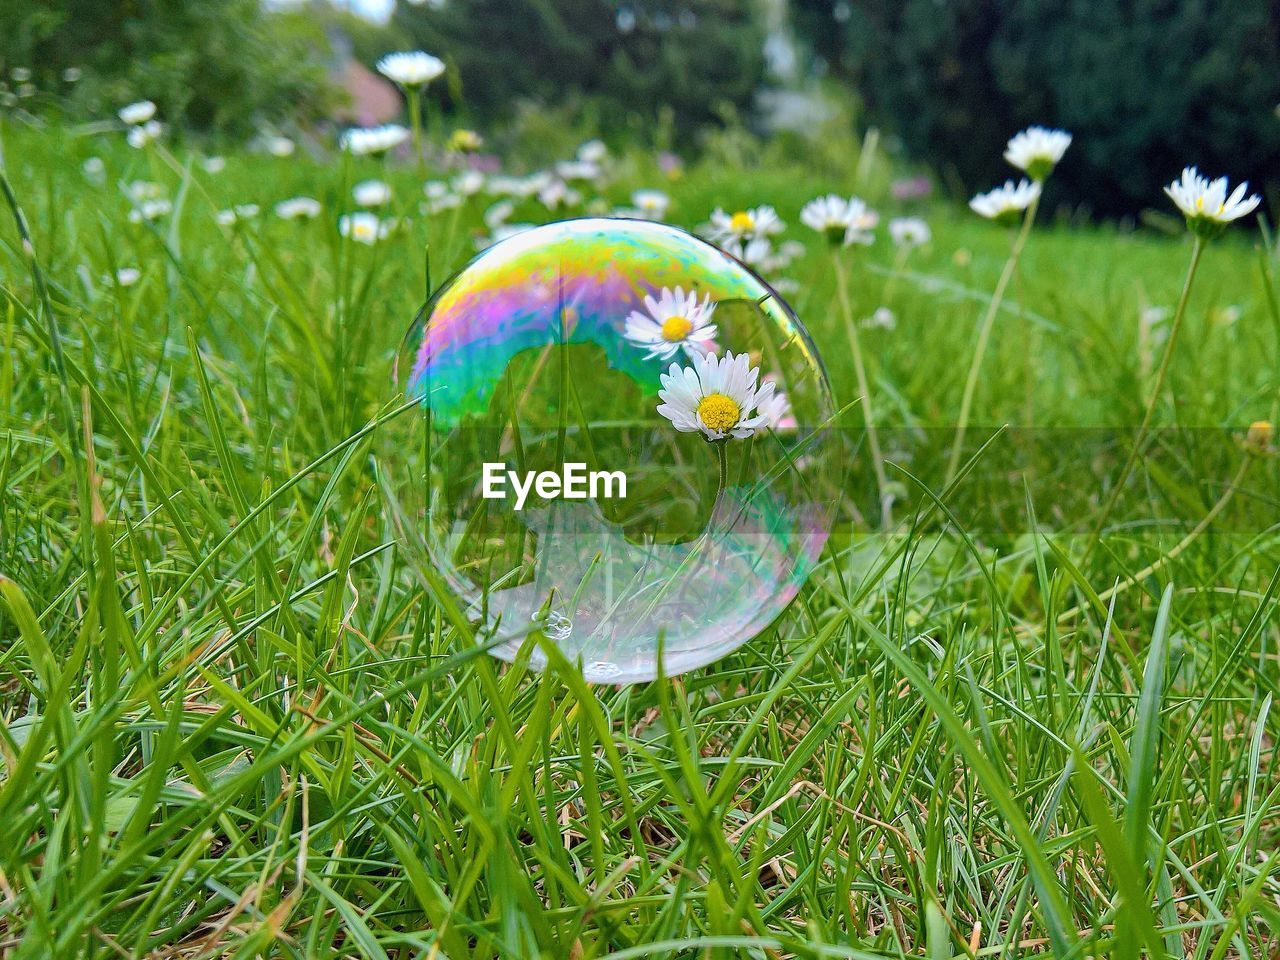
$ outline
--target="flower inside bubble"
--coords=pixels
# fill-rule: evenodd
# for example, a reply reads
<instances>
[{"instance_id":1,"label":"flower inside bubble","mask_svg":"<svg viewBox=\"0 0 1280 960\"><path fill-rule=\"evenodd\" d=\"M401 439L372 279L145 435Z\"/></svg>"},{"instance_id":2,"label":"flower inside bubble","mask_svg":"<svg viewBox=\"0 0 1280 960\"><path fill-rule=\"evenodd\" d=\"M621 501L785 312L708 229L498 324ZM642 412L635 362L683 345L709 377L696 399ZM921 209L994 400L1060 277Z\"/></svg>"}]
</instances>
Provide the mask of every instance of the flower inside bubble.
<instances>
[{"instance_id":1,"label":"flower inside bubble","mask_svg":"<svg viewBox=\"0 0 1280 960\"><path fill-rule=\"evenodd\" d=\"M681 672L721 657L775 621L816 565L842 485L843 459L829 425L835 410L816 348L786 304L749 266L700 238L654 221L597 218L530 227L491 246L435 293L407 338L398 363L403 387L430 415L404 418L419 434L382 433L397 495L423 549L419 561L439 572L496 656L543 665L545 644L551 642L593 682L628 683ZM564 479L583 470L626 477L598 495ZM494 477L517 473L524 481L485 488L485 469ZM542 632L537 645L526 642L531 625L554 622L563 628ZM773 221L754 215L756 231Z\"/></svg>"}]
</instances>

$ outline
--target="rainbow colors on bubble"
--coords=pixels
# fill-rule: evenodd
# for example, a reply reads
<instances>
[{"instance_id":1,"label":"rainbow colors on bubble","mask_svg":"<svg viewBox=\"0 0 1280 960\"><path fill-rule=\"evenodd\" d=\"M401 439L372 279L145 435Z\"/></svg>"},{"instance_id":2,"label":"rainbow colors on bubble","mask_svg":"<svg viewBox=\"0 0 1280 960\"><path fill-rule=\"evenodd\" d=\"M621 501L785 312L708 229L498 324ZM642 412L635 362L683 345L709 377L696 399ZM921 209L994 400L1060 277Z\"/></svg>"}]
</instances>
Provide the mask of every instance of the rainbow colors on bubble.
<instances>
[{"instance_id":1,"label":"rainbow colors on bubble","mask_svg":"<svg viewBox=\"0 0 1280 960\"><path fill-rule=\"evenodd\" d=\"M790 317L767 285L724 252L674 227L642 221L588 219L552 224L511 237L483 252L433 296L424 309L425 320L410 335L418 338L405 392L422 400L445 424L485 410L503 370L517 354L560 344L597 344L610 368L624 372L647 393L656 393L658 361L649 360L623 337L626 316L663 288L690 287L722 304L737 300L754 302L778 323L790 327ZM811 349L797 336L801 349Z\"/></svg>"}]
</instances>

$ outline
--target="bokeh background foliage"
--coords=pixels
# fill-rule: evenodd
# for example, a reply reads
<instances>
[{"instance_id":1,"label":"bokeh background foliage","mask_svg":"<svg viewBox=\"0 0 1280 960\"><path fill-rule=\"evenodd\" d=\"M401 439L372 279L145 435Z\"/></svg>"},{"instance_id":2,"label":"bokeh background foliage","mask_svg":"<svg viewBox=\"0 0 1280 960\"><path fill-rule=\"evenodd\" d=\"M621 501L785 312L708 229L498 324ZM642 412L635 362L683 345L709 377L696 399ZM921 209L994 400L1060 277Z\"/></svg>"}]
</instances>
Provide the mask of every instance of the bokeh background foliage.
<instances>
[{"instance_id":1,"label":"bokeh background foliage","mask_svg":"<svg viewBox=\"0 0 1280 960\"><path fill-rule=\"evenodd\" d=\"M687 0L469 0L397 5L389 23L372 25L313 0L265 8L255 0L0 0L0 63L31 69L42 88L53 88L66 67L84 69L87 77L70 94L70 106L89 117L103 105L145 96L160 103L164 117L197 130L245 134L255 125L307 123L343 99L331 82L335 60L349 48L367 68L386 50L417 47L439 51L451 65L450 82L432 87L437 109L490 132L522 111L572 108L575 118L598 133L695 150L724 122L768 123L757 107L770 93L785 88L841 105L842 123L877 126L900 140L903 155L943 173L960 194L1007 175L998 156L1009 131L1041 121L1074 130L1079 141L1053 182L1050 198L1102 214L1130 214L1146 206L1181 165L1192 162L1272 190L1280 163L1280 7L1268 0Z\"/></svg>"},{"instance_id":2,"label":"bokeh background foliage","mask_svg":"<svg viewBox=\"0 0 1280 960\"><path fill-rule=\"evenodd\" d=\"M1074 131L1080 146L1055 179L1061 195L1104 212L1123 212L1149 202L1174 169L1190 162L1260 184L1274 179L1280 148L1280 6L1266 0L926 0L794 0L799 31L840 76L865 97L870 111L903 136L910 150L955 173L970 186L1006 175L998 157L1009 130L1046 121Z\"/></svg>"}]
</instances>

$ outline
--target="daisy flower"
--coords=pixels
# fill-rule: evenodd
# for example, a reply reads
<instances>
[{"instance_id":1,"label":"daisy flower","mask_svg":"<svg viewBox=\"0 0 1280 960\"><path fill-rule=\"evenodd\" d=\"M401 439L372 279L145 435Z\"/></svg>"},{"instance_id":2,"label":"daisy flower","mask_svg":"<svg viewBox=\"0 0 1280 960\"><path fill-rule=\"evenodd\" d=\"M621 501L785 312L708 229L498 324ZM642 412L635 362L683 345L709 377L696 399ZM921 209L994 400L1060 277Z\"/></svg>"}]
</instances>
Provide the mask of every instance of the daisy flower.
<instances>
[{"instance_id":1,"label":"daisy flower","mask_svg":"<svg viewBox=\"0 0 1280 960\"><path fill-rule=\"evenodd\" d=\"M784 430L795 429L798 425L792 411L789 399L784 391L776 388L775 378L771 374L762 378L762 383L775 386L774 392L772 396L758 403L758 412L764 416L769 427L775 430Z\"/></svg>"},{"instance_id":2,"label":"daisy flower","mask_svg":"<svg viewBox=\"0 0 1280 960\"><path fill-rule=\"evenodd\" d=\"M661 191L650 189L640 189L632 192L631 199L634 210L642 219L662 220L666 215L670 202L669 196Z\"/></svg>"},{"instance_id":3,"label":"daisy flower","mask_svg":"<svg viewBox=\"0 0 1280 960\"><path fill-rule=\"evenodd\" d=\"M282 201L276 204L274 208L275 214L282 219L290 220L297 219L310 219L316 217L321 211L321 205L319 201L309 197L299 196Z\"/></svg>"},{"instance_id":4,"label":"daisy flower","mask_svg":"<svg viewBox=\"0 0 1280 960\"><path fill-rule=\"evenodd\" d=\"M491 231L506 223L515 210L515 204L509 200L499 200L488 207L482 216L485 224Z\"/></svg>"},{"instance_id":5,"label":"daisy flower","mask_svg":"<svg viewBox=\"0 0 1280 960\"><path fill-rule=\"evenodd\" d=\"M1191 232L1203 237L1210 237L1220 232L1229 223L1249 214L1260 205L1259 195L1245 196L1248 184L1242 182L1228 198L1227 193L1228 180L1224 177L1211 181L1200 175L1195 167L1187 167L1182 172L1180 179L1165 187L1165 191L1184 215Z\"/></svg>"},{"instance_id":6,"label":"daisy flower","mask_svg":"<svg viewBox=\"0 0 1280 960\"><path fill-rule=\"evenodd\" d=\"M1065 131L1046 128L1042 126L1032 126L1018 133L1008 141L1004 157L1011 165L1026 172L1033 181L1043 181L1052 171L1072 142L1072 135Z\"/></svg>"},{"instance_id":7,"label":"daisy flower","mask_svg":"<svg viewBox=\"0 0 1280 960\"><path fill-rule=\"evenodd\" d=\"M438 58L422 51L389 53L378 61L376 65L378 72L399 85L406 87L421 87L445 72L445 64Z\"/></svg>"},{"instance_id":8,"label":"daisy flower","mask_svg":"<svg viewBox=\"0 0 1280 960\"><path fill-rule=\"evenodd\" d=\"M678 432L699 432L709 441L720 441L730 437L745 439L768 425L767 417L757 408L770 405L774 394L774 383L766 382L758 386L759 369L750 366L748 356L729 352L719 358L711 354L695 359L690 367L672 363L667 373L660 375L660 383L658 413L669 420Z\"/></svg>"},{"instance_id":9,"label":"daisy flower","mask_svg":"<svg viewBox=\"0 0 1280 960\"><path fill-rule=\"evenodd\" d=\"M562 206L575 206L581 202L582 196L578 190L570 188L562 180L553 180L537 192L537 198L540 203L549 210L555 210Z\"/></svg>"},{"instance_id":10,"label":"daisy flower","mask_svg":"<svg viewBox=\"0 0 1280 960\"><path fill-rule=\"evenodd\" d=\"M471 196L480 192L485 187L485 179L484 174L476 170L466 170L455 176L452 183L453 189L462 196Z\"/></svg>"},{"instance_id":11,"label":"daisy flower","mask_svg":"<svg viewBox=\"0 0 1280 960\"><path fill-rule=\"evenodd\" d=\"M255 204L246 204L219 211L216 215L216 222L222 226L229 226L241 221L252 219L258 215L259 207Z\"/></svg>"},{"instance_id":12,"label":"daisy flower","mask_svg":"<svg viewBox=\"0 0 1280 960\"><path fill-rule=\"evenodd\" d=\"M893 243L899 247L908 249L926 244L931 240L931 231L927 223L919 217L900 217L889 221L888 230Z\"/></svg>"},{"instance_id":13,"label":"daisy flower","mask_svg":"<svg viewBox=\"0 0 1280 960\"><path fill-rule=\"evenodd\" d=\"M156 104L148 99L127 105L119 110L118 115L121 121L131 126L143 124L153 119L156 113Z\"/></svg>"},{"instance_id":14,"label":"daisy flower","mask_svg":"<svg viewBox=\"0 0 1280 960\"><path fill-rule=\"evenodd\" d=\"M391 188L384 182L377 180L368 180L356 184L353 189L353 197L358 206L370 207L381 206L389 202L392 196Z\"/></svg>"},{"instance_id":15,"label":"daisy flower","mask_svg":"<svg viewBox=\"0 0 1280 960\"><path fill-rule=\"evenodd\" d=\"M287 137L275 135L266 137L263 143L266 150L270 155L281 158L291 156L295 151L295 143Z\"/></svg>"},{"instance_id":16,"label":"daisy flower","mask_svg":"<svg viewBox=\"0 0 1280 960\"><path fill-rule=\"evenodd\" d=\"M697 292L692 290L686 295L682 287L662 288L657 299L650 295L643 297L647 313L633 310L625 321L624 336L635 345L648 350L646 358L657 357L667 360L681 350L691 358L698 358L714 349L714 339L717 334L717 325L709 322L716 305L706 296L699 302Z\"/></svg>"},{"instance_id":17,"label":"daisy flower","mask_svg":"<svg viewBox=\"0 0 1280 960\"><path fill-rule=\"evenodd\" d=\"M136 224L153 221L172 212L172 203L166 199L145 200L129 212L129 221Z\"/></svg>"},{"instance_id":18,"label":"daisy flower","mask_svg":"<svg viewBox=\"0 0 1280 960\"><path fill-rule=\"evenodd\" d=\"M115 280L118 285L122 287L128 287L137 283L141 276L140 272L137 268L131 267L123 267L118 269L115 275Z\"/></svg>"},{"instance_id":19,"label":"daisy flower","mask_svg":"<svg viewBox=\"0 0 1280 960\"><path fill-rule=\"evenodd\" d=\"M600 164L608 157L608 148L600 139L593 139L581 144L576 152L577 159L587 164Z\"/></svg>"},{"instance_id":20,"label":"daisy flower","mask_svg":"<svg viewBox=\"0 0 1280 960\"><path fill-rule=\"evenodd\" d=\"M563 181L593 181L599 177L601 172L599 164L583 160L573 160L571 161L561 161L555 165L555 172Z\"/></svg>"},{"instance_id":21,"label":"daisy flower","mask_svg":"<svg viewBox=\"0 0 1280 960\"><path fill-rule=\"evenodd\" d=\"M339 231L342 236L349 237L357 242L368 245L372 245L387 235L395 224L391 221L383 222L373 213L365 212L358 212L350 215L343 215L339 220Z\"/></svg>"},{"instance_id":22,"label":"daisy flower","mask_svg":"<svg viewBox=\"0 0 1280 960\"><path fill-rule=\"evenodd\" d=\"M106 170L104 161L100 157L92 156L85 160L82 166L82 171L85 177L93 183L100 185L105 182L105 174Z\"/></svg>"},{"instance_id":23,"label":"daisy flower","mask_svg":"<svg viewBox=\"0 0 1280 960\"><path fill-rule=\"evenodd\" d=\"M453 191L448 184L442 181L429 181L424 186L424 190L427 196L426 209L428 213L433 214L460 207L465 202L465 198L460 194Z\"/></svg>"},{"instance_id":24,"label":"daisy flower","mask_svg":"<svg viewBox=\"0 0 1280 960\"><path fill-rule=\"evenodd\" d=\"M134 180L125 187L126 195L135 203L140 203L144 201L158 199L164 196L164 189L162 185L151 181Z\"/></svg>"},{"instance_id":25,"label":"daisy flower","mask_svg":"<svg viewBox=\"0 0 1280 960\"><path fill-rule=\"evenodd\" d=\"M384 154L408 140L411 131L399 124L386 124L376 127L348 129L341 137L340 144L343 149L356 156Z\"/></svg>"},{"instance_id":26,"label":"daisy flower","mask_svg":"<svg viewBox=\"0 0 1280 960\"><path fill-rule=\"evenodd\" d=\"M129 145L136 149L140 149L160 137L164 131L164 127L159 121L149 120L141 124L130 127L126 138Z\"/></svg>"},{"instance_id":27,"label":"daisy flower","mask_svg":"<svg viewBox=\"0 0 1280 960\"><path fill-rule=\"evenodd\" d=\"M875 240L872 232L879 220L878 214L866 206L864 201L856 197L846 199L834 194L810 201L801 211L801 223L826 236L830 243L847 245L854 244L869 245Z\"/></svg>"},{"instance_id":28,"label":"daisy flower","mask_svg":"<svg viewBox=\"0 0 1280 960\"><path fill-rule=\"evenodd\" d=\"M754 208L740 210L730 215L718 206L711 215L709 224L705 225L704 230L709 239L718 244L738 242L771 235L781 232L785 226L772 206L764 205Z\"/></svg>"},{"instance_id":29,"label":"daisy flower","mask_svg":"<svg viewBox=\"0 0 1280 960\"><path fill-rule=\"evenodd\" d=\"M1039 183L1023 179L1016 187L1011 180L987 193L976 195L970 202L971 209L980 215L1003 225L1011 225L1019 220L1019 215L1029 207L1040 196L1041 188Z\"/></svg>"}]
</instances>

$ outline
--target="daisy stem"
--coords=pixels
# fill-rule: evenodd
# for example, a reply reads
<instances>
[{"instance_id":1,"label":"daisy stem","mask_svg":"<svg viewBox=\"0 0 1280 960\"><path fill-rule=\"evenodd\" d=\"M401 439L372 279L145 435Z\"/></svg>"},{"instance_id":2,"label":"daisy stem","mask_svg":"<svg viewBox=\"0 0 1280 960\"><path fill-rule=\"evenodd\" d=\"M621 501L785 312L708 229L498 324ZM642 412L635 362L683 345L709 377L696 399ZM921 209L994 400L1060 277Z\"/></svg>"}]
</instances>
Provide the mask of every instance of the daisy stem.
<instances>
[{"instance_id":1,"label":"daisy stem","mask_svg":"<svg viewBox=\"0 0 1280 960\"><path fill-rule=\"evenodd\" d=\"M867 433L869 450L876 479L881 511L881 526L886 529L891 523L891 500L888 493L888 484L875 421L874 407L857 329L848 295L847 280L844 263L837 248L833 248L832 254L839 300L850 343Z\"/></svg>"},{"instance_id":2,"label":"daisy stem","mask_svg":"<svg viewBox=\"0 0 1280 960\"><path fill-rule=\"evenodd\" d=\"M1099 541L1104 528L1145 446L1157 406L1169 372L1176 343L1185 314L1193 281L1204 249L1204 239L1196 234L1187 272L1156 375L1146 406L1143 417L1125 463L1096 522L1085 553L1086 559Z\"/></svg>"},{"instance_id":3,"label":"daisy stem","mask_svg":"<svg viewBox=\"0 0 1280 960\"><path fill-rule=\"evenodd\" d=\"M943 485L944 489L951 484L958 468L980 370L997 315L1009 283L1015 272L1038 208L1039 196L1028 205L1025 215L981 324L977 341L965 384L954 438Z\"/></svg>"},{"instance_id":4,"label":"daisy stem","mask_svg":"<svg viewBox=\"0 0 1280 960\"><path fill-rule=\"evenodd\" d=\"M421 170L424 164L424 158L423 153L420 91L417 86L411 86L406 89L410 117L413 149L415 156L415 164Z\"/></svg>"},{"instance_id":5,"label":"daisy stem","mask_svg":"<svg viewBox=\"0 0 1280 960\"><path fill-rule=\"evenodd\" d=\"M888 307L899 277L905 266L910 250L908 244L898 247L882 293L882 301L884 306Z\"/></svg>"},{"instance_id":6,"label":"daisy stem","mask_svg":"<svg viewBox=\"0 0 1280 960\"><path fill-rule=\"evenodd\" d=\"M712 443L716 450L718 465L718 482L716 494L713 504L712 513L713 518L727 489L728 477L727 440L723 440Z\"/></svg>"}]
</instances>

